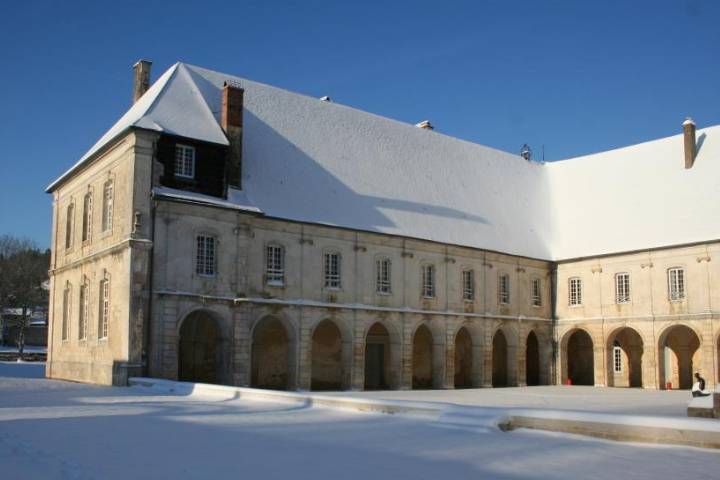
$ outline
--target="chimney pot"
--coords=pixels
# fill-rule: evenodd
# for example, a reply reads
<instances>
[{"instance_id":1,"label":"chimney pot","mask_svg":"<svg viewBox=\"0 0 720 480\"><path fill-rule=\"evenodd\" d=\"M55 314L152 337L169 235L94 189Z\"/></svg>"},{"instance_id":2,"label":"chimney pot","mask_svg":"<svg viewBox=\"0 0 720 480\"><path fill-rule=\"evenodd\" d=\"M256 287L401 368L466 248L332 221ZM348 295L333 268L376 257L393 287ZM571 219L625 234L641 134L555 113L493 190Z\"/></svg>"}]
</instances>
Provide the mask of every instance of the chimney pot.
<instances>
[{"instance_id":1,"label":"chimney pot","mask_svg":"<svg viewBox=\"0 0 720 480\"><path fill-rule=\"evenodd\" d=\"M140 59L133 66L134 71L133 90L133 104L136 103L149 88L150 84L150 75L152 62Z\"/></svg>"},{"instance_id":2,"label":"chimney pot","mask_svg":"<svg viewBox=\"0 0 720 480\"><path fill-rule=\"evenodd\" d=\"M683 123L684 148L685 168L688 169L692 168L696 157L696 127L694 122L689 116Z\"/></svg>"},{"instance_id":3,"label":"chimney pot","mask_svg":"<svg viewBox=\"0 0 720 480\"><path fill-rule=\"evenodd\" d=\"M228 166L227 174L228 186L239 188L241 187L241 165L242 143L244 90L238 84L231 82L225 82L223 86L222 93L221 127L224 131L229 141Z\"/></svg>"},{"instance_id":4,"label":"chimney pot","mask_svg":"<svg viewBox=\"0 0 720 480\"><path fill-rule=\"evenodd\" d=\"M417 123L415 126L422 129L430 130L434 130L434 126L431 124L429 120L424 120L424 121Z\"/></svg>"}]
</instances>

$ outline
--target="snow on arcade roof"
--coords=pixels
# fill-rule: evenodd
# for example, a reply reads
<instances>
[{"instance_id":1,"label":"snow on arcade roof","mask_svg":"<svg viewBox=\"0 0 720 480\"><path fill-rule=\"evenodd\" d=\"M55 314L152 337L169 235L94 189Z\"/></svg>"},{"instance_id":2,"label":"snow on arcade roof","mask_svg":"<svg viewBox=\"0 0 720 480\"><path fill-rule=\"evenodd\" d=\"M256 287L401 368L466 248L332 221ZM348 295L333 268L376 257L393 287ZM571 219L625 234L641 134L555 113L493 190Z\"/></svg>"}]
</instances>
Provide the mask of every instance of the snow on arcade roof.
<instances>
[{"instance_id":1,"label":"snow on arcade roof","mask_svg":"<svg viewBox=\"0 0 720 480\"><path fill-rule=\"evenodd\" d=\"M48 187L49 191L128 128L137 127L224 145L228 142L219 124L222 85L228 80L244 89L242 192L232 191L227 200L207 198L193 200L227 206L240 198L237 208L261 213L272 217L410 237L549 260L563 259L720 238L720 163L719 126L699 131L700 146L694 169L683 169L682 135L572 160L543 164L526 161L518 156L344 106L179 62L164 73L138 102L70 170ZM156 189L156 194L182 198L183 194Z\"/></svg>"}]
</instances>

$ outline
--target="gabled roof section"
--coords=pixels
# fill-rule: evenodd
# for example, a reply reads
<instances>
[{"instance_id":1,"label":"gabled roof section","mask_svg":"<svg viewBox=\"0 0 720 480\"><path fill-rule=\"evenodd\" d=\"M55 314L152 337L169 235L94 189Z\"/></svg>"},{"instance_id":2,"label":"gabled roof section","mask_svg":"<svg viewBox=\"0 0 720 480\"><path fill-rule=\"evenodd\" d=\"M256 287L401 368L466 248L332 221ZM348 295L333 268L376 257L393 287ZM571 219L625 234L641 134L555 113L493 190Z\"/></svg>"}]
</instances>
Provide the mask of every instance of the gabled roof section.
<instances>
[{"instance_id":1,"label":"gabled roof section","mask_svg":"<svg viewBox=\"0 0 720 480\"><path fill-rule=\"evenodd\" d=\"M141 128L223 145L229 144L219 124L223 83L230 81L244 89L242 191L231 190L227 200L208 198L164 188L155 189L155 196L250 211L276 218L334 226L471 247L546 260L562 260L708 241L720 240L720 126L697 130L697 157L692 169L684 169L682 134L616 150L545 164L525 161L521 157L341 105L179 62L164 73L137 103L65 174L47 188L51 190L129 128Z\"/></svg>"},{"instance_id":2,"label":"gabled roof section","mask_svg":"<svg viewBox=\"0 0 720 480\"><path fill-rule=\"evenodd\" d=\"M165 72L131 108L84 154L78 162L46 188L49 192L89 160L97 153L129 129L134 127L166 133L218 144L227 145L228 141L201 93L193 80L185 65L177 63Z\"/></svg>"}]
</instances>

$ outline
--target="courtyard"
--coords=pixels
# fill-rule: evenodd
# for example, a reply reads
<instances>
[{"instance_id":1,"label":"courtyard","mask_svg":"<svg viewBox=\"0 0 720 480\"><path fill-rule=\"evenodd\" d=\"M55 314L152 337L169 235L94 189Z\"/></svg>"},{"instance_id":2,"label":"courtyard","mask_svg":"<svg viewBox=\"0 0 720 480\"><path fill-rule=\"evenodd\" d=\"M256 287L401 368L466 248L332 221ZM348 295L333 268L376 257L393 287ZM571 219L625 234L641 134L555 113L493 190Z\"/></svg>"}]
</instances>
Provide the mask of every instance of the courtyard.
<instances>
[{"instance_id":1,"label":"courtyard","mask_svg":"<svg viewBox=\"0 0 720 480\"><path fill-rule=\"evenodd\" d=\"M255 401L220 395L167 393L145 387L104 387L43 379L43 364L0 363L0 460L5 478L91 479L138 478L210 478L221 475L242 478L396 478L478 478L509 479L532 478L671 478L677 476L707 478L720 467L720 456L716 450L613 442L570 435L519 429L505 434L497 429L450 426L408 416L365 413L276 401ZM485 405L552 408L624 413L648 411L656 415L678 416L686 404L688 393L572 387L530 387L523 389L405 392L345 392L341 395Z\"/></svg>"}]
</instances>

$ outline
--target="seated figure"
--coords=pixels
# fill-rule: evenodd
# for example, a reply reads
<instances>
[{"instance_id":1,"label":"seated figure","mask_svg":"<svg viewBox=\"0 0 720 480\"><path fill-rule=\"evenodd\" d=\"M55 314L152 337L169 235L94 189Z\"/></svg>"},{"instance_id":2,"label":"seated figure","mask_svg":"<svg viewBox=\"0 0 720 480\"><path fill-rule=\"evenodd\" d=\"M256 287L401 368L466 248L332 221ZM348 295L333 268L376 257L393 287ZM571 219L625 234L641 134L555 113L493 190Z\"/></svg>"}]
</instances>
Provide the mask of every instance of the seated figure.
<instances>
[{"instance_id":1,"label":"seated figure","mask_svg":"<svg viewBox=\"0 0 720 480\"><path fill-rule=\"evenodd\" d=\"M697 381L692 385L691 392L693 397L701 397L708 396L712 393L705 389L706 383L705 379L701 376L699 372L695 372L695 377Z\"/></svg>"}]
</instances>

